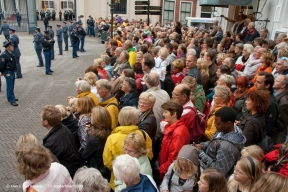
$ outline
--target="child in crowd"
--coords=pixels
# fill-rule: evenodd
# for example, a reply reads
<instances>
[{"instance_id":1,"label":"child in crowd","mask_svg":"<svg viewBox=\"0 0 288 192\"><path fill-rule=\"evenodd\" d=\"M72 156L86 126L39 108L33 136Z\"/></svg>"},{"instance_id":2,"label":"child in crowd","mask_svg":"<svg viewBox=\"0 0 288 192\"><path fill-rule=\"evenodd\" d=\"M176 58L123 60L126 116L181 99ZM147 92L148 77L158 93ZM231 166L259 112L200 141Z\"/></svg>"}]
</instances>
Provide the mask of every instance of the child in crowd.
<instances>
[{"instance_id":1,"label":"child in crowd","mask_svg":"<svg viewBox=\"0 0 288 192\"><path fill-rule=\"evenodd\" d=\"M185 67L185 63L183 59L177 59L172 62L172 78L174 85L175 86L180 83L181 83L182 79L186 76L185 75L183 71L184 67Z\"/></svg>"},{"instance_id":2,"label":"child in crowd","mask_svg":"<svg viewBox=\"0 0 288 192\"><path fill-rule=\"evenodd\" d=\"M199 192L228 192L227 183L226 179L224 175L221 170L214 168L207 168L206 170L205 168L201 174L199 182L198 180Z\"/></svg>"}]
</instances>

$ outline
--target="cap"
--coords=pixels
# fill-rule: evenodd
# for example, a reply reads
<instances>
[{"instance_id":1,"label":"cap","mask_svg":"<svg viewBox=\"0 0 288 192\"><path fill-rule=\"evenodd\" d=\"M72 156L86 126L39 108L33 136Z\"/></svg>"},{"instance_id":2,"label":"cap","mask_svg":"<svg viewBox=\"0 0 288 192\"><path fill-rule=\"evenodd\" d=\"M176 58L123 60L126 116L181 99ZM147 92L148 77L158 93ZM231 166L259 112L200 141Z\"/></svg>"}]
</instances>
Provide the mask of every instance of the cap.
<instances>
[{"instance_id":1,"label":"cap","mask_svg":"<svg viewBox=\"0 0 288 192\"><path fill-rule=\"evenodd\" d=\"M70 19L70 23L73 23L72 19L71 21Z\"/></svg>"},{"instance_id":2,"label":"cap","mask_svg":"<svg viewBox=\"0 0 288 192\"><path fill-rule=\"evenodd\" d=\"M17 30L11 27L9 27L9 31L10 30L14 32Z\"/></svg>"},{"instance_id":3,"label":"cap","mask_svg":"<svg viewBox=\"0 0 288 192\"><path fill-rule=\"evenodd\" d=\"M191 145L184 145L179 152L178 157L183 158L191 162L192 162L197 166L199 166L199 150L195 147Z\"/></svg>"},{"instance_id":4,"label":"cap","mask_svg":"<svg viewBox=\"0 0 288 192\"><path fill-rule=\"evenodd\" d=\"M40 30L41 28L37 26L35 26L35 29Z\"/></svg>"},{"instance_id":5,"label":"cap","mask_svg":"<svg viewBox=\"0 0 288 192\"><path fill-rule=\"evenodd\" d=\"M3 47L5 47L5 48L9 46L9 45L13 45L12 44L9 40L7 40L3 42Z\"/></svg>"},{"instance_id":6,"label":"cap","mask_svg":"<svg viewBox=\"0 0 288 192\"><path fill-rule=\"evenodd\" d=\"M61 24L57 24L56 26L61 26Z\"/></svg>"},{"instance_id":7,"label":"cap","mask_svg":"<svg viewBox=\"0 0 288 192\"><path fill-rule=\"evenodd\" d=\"M67 24L65 23L67 22L63 21L64 24ZM71 21L70 20L70 22L71 22Z\"/></svg>"},{"instance_id":8,"label":"cap","mask_svg":"<svg viewBox=\"0 0 288 192\"><path fill-rule=\"evenodd\" d=\"M77 26L74 26L73 29L77 28Z\"/></svg>"},{"instance_id":9,"label":"cap","mask_svg":"<svg viewBox=\"0 0 288 192\"><path fill-rule=\"evenodd\" d=\"M76 21L76 18L71 19L75 21Z\"/></svg>"},{"instance_id":10,"label":"cap","mask_svg":"<svg viewBox=\"0 0 288 192\"><path fill-rule=\"evenodd\" d=\"M48 25L48 27L52 28L52 25Z\"/></svg>"}]
</instances>

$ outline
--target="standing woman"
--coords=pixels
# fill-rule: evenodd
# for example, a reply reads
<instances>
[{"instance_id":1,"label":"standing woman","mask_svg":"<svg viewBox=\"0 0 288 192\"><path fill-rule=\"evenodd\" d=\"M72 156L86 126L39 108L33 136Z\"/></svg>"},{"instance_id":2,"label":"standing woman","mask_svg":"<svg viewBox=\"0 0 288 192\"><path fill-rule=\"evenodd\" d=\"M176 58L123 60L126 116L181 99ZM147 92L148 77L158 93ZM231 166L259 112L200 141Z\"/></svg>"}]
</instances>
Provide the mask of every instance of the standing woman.
<instances>
[{"instance_id":1,"label":"standing woman","mask_svg":"<svg viewBox=\"0 0 288 192\"><path fill-rule=\"evenodd\" d=\"M209 73L209 69L208 66L209 68L208 62L207 60L203 58L199 58L197 61L197 68L199 69L201 76L201 82L204 90L206 91L208 88Z\"/></svg>"},{"instance_id":2,"label":"standing woman","mask_svg":"<svg viewBox=\"0 0 288 192\"><path fill-rule=\"evenodd\" d=\"M106 108L98 106L97 106L92 109L91 118L91 125L87 125L86 128L88 135L89 135L86 147L82 153L82 158L84 159L87 166L95 168L101 172L102 176L106 178L106 179L110 179L110 175L108 169L104 167L102 155L107 138L111 133L112 129L111 124L111 117L109 113Z\"/></svg>"},{"instance_id":3,"label":"standing woman","mask_svg":"<svg viewBox=\"0 0 288 192\"><path fill-rule=\"evenodd\" d=\"M248 78L244 76L241 76L237 78L235 84L237 89L236 89L234 93L235 99L235 104L234 102L233 109L236 111L237 115L236 120L238 121L242 121L248 114L249 113L246 107L245 100L246 102L246 96L248 92L248 88L249 82Z\"/></svg>"},{"instance_id":4,"label":"standing woman","mask_svg":"<svg viewBox=\"0 0 288 192\"><path fill-rule=\"evenodd\" d=\"M86 128L86 124L87 124L91 123L91 119L90 117L93 107L95 107L96 106L94 102L90 97L86 96L82 97L77 100L77 112L80 113L78 125L79 127L78 131L78 135L80 142L80 148L79 150L80 154L82 153L85 148L87 144L88 139L88 135L85 128Z\"/></svg>"}]
</instances>

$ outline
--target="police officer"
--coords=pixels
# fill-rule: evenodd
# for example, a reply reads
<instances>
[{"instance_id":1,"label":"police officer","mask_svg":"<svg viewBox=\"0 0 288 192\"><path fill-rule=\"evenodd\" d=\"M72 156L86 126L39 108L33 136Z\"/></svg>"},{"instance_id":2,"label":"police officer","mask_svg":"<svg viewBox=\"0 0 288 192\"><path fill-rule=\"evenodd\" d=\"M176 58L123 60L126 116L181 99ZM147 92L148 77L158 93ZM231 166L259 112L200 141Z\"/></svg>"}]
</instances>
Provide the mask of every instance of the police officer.
<instances>
[{"instance_id":1,"label":"police officer","mask_svg":"<svg viewBox=\"0 0 288 192\"><path fill-rule=\"evenodd\" d=\"M3 23L0 29L0 33L1 35L3 31L3 34L5 39L9 39L10 35L9 34L9 26L6 21L7 20L3 20Z\"/></svg>"},{"instance_id":2,"label":"police officer","mask_svg":"<svg viewBox=\"0 0 288 192\"><path fill-rule=\"evenodd\" d=\"M22 18L19 12L20 11L16 11L16 18L18 25L18 27L21 27L21 22Z\"/></svg>"},{"instance_id":3,"label":"police officer","mask_svg":"<svg viewBox=\"0 0 288 192\"><path fill-rule=\"evenodd\" d=\"M74 27L73 22L74 21L70 21L70 24L68 30L69 30L70 44L71 44L70 47L72 47L72 43L71 34L73 30Z\"/></svg>"},{"instance_id":4,"label":"police officer","mask_svg":"<svg viewBox=\"0 0 288 192\"><path fill-rule=\"evenodd\" d=\"M39 12L40 11L36 10L36 16L37 22L39 19Z\"/></svg>"},{"instance_id":5,"label":"police officer","mask_svg":"<svg viewBox=\"0 0 288 192\"><path fill-rule=\"evenodd\" d=\"M63 21L64 25L62 28L63 32L63 36L65 47L64 51L68 51L68 27L65 21L64 22Z\"/></svg>"},{"instance_id":6,"label":"police officer","mask_svg":"<svg viewBox=\"0 0 288 192\"><path fill-rule=\"evenodd\" d=\"M77 32L77 28L76 25L73 29L73 30L70 37L72 42L72 57L75 58L79 57L77 54L78 43L77 43L79 39Z\"/></svg>"},{"instance_id":7,"label":"police officer","mask_svg":"<svg viewBox=\"0 0 288 192\"><path fill-rule=\"evenodd\" d=\"M60 9L59 14L59 18L61 22L62 20L62 11Z\"/></svg>"},{"instance_id":8,"label":"police officer","mask_svg":"<svg viewBox=\"0 0 288 192\"><path fill-rule=\"evenodd\" d=\"M14 93L15 75L14 71L16 70L16 66L15 57L12 53L14 47L13 47L12 43L8 40L7 40L3 42L3 47L5 47L5 51L0 55L0 70L1 74L5 77L6 81L6 93L7 99L11 104L13 106L17 106L19 105L15 102L19 100L17 98L16 100Z\"/></svg>"},{"instance_id":9,"label":"police officer","mask_svg":"<svg viewBox=\"0 0 288 192\"><path fill-rule=\"evenodd\" d=\"M46 31L49 24L49 21L48 16L45 16L43 20L44 25L45 27L45 31Z\"/></svg>"},{"instance_id":10,"label":"police officer","mask_svg":"<svg viewBox=\"0 0 288 192\"><path fill-rule=\"evenodd\" d=\"M49 37L54 40L54 31L52 29L52 25L48 25ZM51 60L54 60L54 43L50 50L51 52Z\"/></svg>"},{"instance_id":11,"label":"police officer","mask_svg":"<svg viewBox=\"0 0 288 192\"><path fill-rule=\"evenodd\" d=\"M91 26L92 33L91 36L95 37L95 29L94 31L95 25L95 19L94 21L93 17L91 17L91 22L90 20L91 24L92 28Z\"/></svg>"},{"instance_id":12,"label":"police officer","mask_svg":"<svg viewBox=\"0 0 288 192\"><path fill-rule=\"evenodd\" d=\"M61 27L61 24L57 24L57 29L56 33L58 46L59 50L59 54L57 55L62 55L63 54L62 43L63 39L62 35L63 31Z\"/></svg>"},{"instance_id":13,"label":"police officer","mask_svg":"<svg viewBox=\"0 0 288 192\"><path fill-rule=\"evenodd\" d=\"M21 67L20 62L20 58L21 54L19 48L19 39L17 35L15 33L16 30L14 28L10 27L9 30L10 37L10 41L14 47L14 51L13 49L12 53L15 57L16 67L16 78L22 78Z\"/></svg>"},{"instance_id":14,"label":"police officer","mask_svg":"<svg viewBox=\"0 0 288 192\"><path fill-rule=\"evenodd\" d=\"M84 47L86 33L82 26L82 23L79 23L78 32L79 37L80 41L80 49L79 47L80 51L81 52L85 52Z\"/></svg>"},{"instance_id":15,"label":"police officer","mask_svg":"<svg viewBox=\"0 0 288 192\"><path fill-rule=\"evenodd\" d=\"M51 64L51 50L54 45L55 41L50 36L49 37L50 33L49 31L44 31L44 35L41 39L41 43L43 47L43 52L45 60L45 74L48 75L52 75Z\"/></svg>"},{"instance_id":16,"label":"police officer","mask_svg":"<svg viewBox=\"0 0 288 192\"><path fill-rule=\"evenodd\" d=\"M55 21L56 15L56 13L54 9L52 12L52 17L53 21Z\"/></svg>"},{"instance_id":17,"label":"police officer","mask_svg":"<svg viewBox=\"0 0 288 192\"><path fill-rule=\"evenodd\" d=\"M34 48L36 52L39 62L40 63L36 66L38 67L42 67L44 66L43 61L42 54L42 50L43 48L41 43L41 39L43 36L41 32L40 27L37 27L36 25L35 30L36 34L34 35L34 39L33 44L34 42Z\"/></svg>"}]
</instances>

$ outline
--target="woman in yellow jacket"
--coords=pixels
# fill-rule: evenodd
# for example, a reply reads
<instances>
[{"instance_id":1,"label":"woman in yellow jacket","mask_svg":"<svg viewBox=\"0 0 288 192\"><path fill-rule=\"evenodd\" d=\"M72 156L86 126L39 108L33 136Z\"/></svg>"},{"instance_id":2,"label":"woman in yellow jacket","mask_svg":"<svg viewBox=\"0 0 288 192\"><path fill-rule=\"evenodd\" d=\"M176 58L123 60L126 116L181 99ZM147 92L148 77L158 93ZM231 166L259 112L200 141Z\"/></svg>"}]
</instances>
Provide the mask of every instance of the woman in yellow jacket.
<instances>
[{"instance_id":1,"label":"woman in yellow jacket","mask_svg":"<svg viewBox=\"0 0 288 192\"><path fill-rule=\"evenodd\" d=\"M111 174L110 185L113 190L115 189L115 185L114 183L115 177L112 168L112 164L115 158L120 155L124 153L123 149L124 141L127 135L133 132L143 135L144 139L145 139L148 151L147 157L151 160L153 156L152 149L152 141L148 134L146 132L142 131L139 130L138 126L136 126L137 119L139 115L139 110L133 107L127 106L129 107L126 107L122 108L119 114L118 119L120 126L116 127L112 132L110 136L108 137L104 148L103 157L103 161L105 166L110 170L111 170Z\"/></svg>"}]
</instances>

